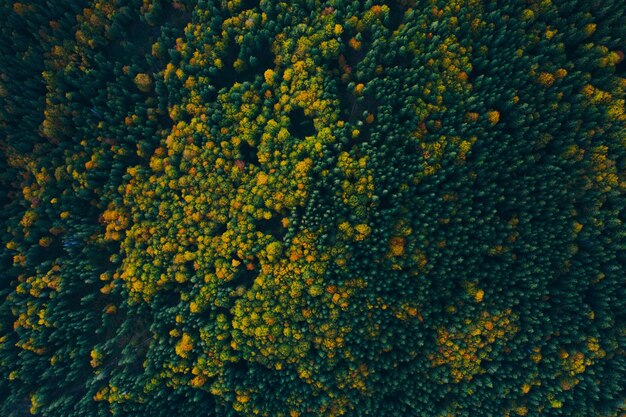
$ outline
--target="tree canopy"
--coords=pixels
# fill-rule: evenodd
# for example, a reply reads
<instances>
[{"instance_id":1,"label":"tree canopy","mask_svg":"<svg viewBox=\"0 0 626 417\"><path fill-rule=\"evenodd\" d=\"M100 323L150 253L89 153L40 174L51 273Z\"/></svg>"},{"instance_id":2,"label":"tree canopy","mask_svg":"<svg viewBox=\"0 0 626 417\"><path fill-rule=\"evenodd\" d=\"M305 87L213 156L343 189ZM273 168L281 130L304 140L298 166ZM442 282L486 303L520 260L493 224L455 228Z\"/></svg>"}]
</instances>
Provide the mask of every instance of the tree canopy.
<instances>
[{"instance_id":1,"label":"tree canopy","mask_svg":"<svg viewBox=\"0 0 626 417\"><path fill-rule=\"evenodd\" d=\"M558 0L323 0L27 0L0 3L0 238L0 415L199 417L533 416L618 417L624 412L626 277L626 9L622 1Z\"/></svg>"}]
</instances>

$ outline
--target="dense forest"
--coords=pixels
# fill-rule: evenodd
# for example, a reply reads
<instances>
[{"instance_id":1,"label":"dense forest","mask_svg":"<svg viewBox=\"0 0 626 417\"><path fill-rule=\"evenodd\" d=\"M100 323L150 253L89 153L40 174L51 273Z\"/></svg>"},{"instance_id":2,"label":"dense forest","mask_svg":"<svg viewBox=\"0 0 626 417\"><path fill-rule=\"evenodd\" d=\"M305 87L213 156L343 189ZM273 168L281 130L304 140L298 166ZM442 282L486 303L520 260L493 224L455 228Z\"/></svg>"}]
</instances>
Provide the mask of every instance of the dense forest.
<instances>
[{"instance_id":1,"label":"dense forest","mask_svg":"<svg viewBox=\"0 0 626 417\"><path fill-rule=\"evenodd\" d=\"M626 413L626 112L626 5L620 0L24 0L0 2L0 394L0 416L93 417L105 416L310 417L504 417L527 416L618 417Z\"/></svg>"}]
</instances>

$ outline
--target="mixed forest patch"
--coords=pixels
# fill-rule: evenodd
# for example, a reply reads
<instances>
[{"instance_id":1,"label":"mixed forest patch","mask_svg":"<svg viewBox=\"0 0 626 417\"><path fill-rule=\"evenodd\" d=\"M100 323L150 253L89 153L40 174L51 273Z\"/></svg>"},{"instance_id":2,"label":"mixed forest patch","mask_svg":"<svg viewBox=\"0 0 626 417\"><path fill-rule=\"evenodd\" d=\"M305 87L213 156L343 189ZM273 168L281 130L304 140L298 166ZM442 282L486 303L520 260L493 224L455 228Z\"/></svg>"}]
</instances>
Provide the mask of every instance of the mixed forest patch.
<instances>
[{"instance_id":1,"label":"mixed forest patch","mask_svg":"<svg viewBox=\"0 0 626 417\"><path fill-rule=\"evenodd\" d=\"M557 0L366 0L60 0L52 2L25 0L0 4L0 243L0 413L4 416L264 416L268 417L399 416L527 416L618 417L624 412L626 231L626 9L621 1Z\"/></svg>"}]
</instances>

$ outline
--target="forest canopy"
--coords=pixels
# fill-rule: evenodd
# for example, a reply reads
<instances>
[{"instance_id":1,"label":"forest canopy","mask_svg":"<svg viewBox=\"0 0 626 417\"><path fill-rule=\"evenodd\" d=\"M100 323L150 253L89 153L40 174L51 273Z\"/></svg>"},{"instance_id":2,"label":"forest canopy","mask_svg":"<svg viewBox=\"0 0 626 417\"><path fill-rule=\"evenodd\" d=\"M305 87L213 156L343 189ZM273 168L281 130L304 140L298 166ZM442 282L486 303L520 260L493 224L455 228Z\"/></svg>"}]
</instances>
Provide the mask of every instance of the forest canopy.
<instances>
[{"instance_id":1,"label":"forest canopy","mask_svg":"<svg viewBox=\"0 0 626 417\"><path fill-rule=\"evenodd\" d=\"M25 0L0 2L0 362L0 414L7 417L170 416L244 417L529 416L618 417L625 413L626 263L626 8L620 0L275 0Z\"/></svg>"}]
</instances>

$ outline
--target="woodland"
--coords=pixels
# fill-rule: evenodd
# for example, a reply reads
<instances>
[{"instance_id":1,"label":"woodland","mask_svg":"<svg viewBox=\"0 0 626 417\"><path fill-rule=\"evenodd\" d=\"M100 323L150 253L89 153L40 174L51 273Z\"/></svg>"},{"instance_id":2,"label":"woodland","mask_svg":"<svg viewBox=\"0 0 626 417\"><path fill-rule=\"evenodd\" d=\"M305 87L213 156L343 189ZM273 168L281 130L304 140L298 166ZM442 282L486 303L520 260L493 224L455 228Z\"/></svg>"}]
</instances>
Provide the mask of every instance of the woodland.
<instances>
[{"instance_id":1,"label":"woodland","mask_svg":"<svg viewBox=\"0 0 626 417\"><path fill-rule=\"evenodd\" d=\"M626 5L620 0L22 0L0 2L0 413L7 417L203 416L212 417L513 417L520 416L621 417L626 411L626 224Z\"/></svg>"}]
</instances>

